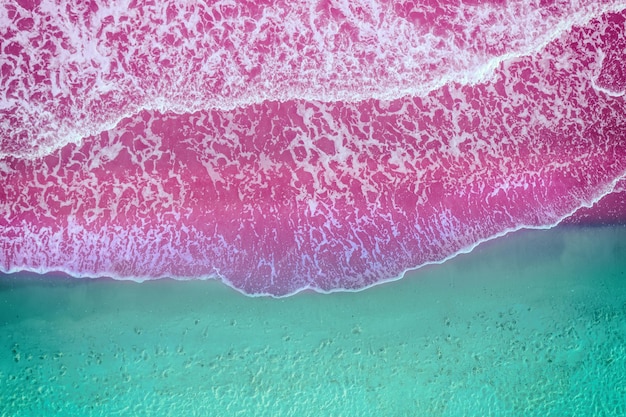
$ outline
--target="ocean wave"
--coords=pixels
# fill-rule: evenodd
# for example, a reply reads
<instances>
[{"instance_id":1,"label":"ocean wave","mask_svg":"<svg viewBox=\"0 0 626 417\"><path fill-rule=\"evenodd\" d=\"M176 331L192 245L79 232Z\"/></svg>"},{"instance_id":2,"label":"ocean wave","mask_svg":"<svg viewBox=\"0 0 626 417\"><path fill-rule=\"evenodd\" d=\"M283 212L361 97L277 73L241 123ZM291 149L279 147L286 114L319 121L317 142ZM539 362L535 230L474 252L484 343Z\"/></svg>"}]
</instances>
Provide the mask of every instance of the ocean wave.
<instances>
[{"instance_id":1,"label":"ocean wave","mask_svg":"<svg viewBox=\"0 0 626 417\"><path fill-rule=\"evenodd\" d=\"M625 6L618 1L486 2L343 1L255 2L244 1L188 2L89 1L79 4L62 0L37 1L0 6L2 75L0 109L0 157L34 158L44 156L61 147L115 127L123 119L145 110L183 114L212 109L229 110L269 101L309 100L325 102L379 100L394 100L406 96L421 97L452 82L470 85L488 80L501 63L537 53L574 26L589 25L592 20L611 11L621 11Z\"/></svg>"},{"instance_id":2,"label":"ocean wave","mask_svg":"<svg viewBox=\"0 0 626 417\"><path fill-rule=\"evenodd\" d=\"M556 3L546 7L532 3L543 19L533 30L556 37L531 54L517 55L511 43L487 45L497 28L508 28L507 22L492 21L470 54L481 45L484 57L508 57L492 67L488 76L447 81L439 86L382 100L369 90L365 96L341 96L356 79L360 84L366 77L309 78L302 84L332 95L252 96L252 101L222 108L213 102L180 112L142 108L145 98L156 97L155 86L172 85L165 64L160 82L153 67L135 68L146 77L143 83L124 72L114 84L86 83L91 71L68 73L53 113L40 108L51 85L43 81L22 91L23 109L40 109L40 124L59 136L47 136L26 118L4 118L0 167L0 271L63 271L75 276L101 276L140 280L168 277L182 279L217 278L246 294L284 296L306 289L324 292L361 289L397 278L407 270L444 260L517 228L550 228L582 207L589 207L606 195L624 189L626 159L626 103L620 93L626 80L623 60L615 51L624 50L626 13L606 13L582 26L571 26L571 13ZM177 21L194 22L175 7L157 12L130 2L96 6L68 21L98 29L131 20L133 13L152 23L156 46L175 31ZM371 86L393 92L385 82L404 88L427 85L455 72L477 70L452 35L458 56L440 48L452 61L438 61L434 71L395 71L390 57L387 75ZM414 5L369 3L360 18L379 16L368 28L387 22L381 31L392 31L391 17L374 13L376 4L396 18L421 22ZM444 19L482 10L481 19L523 6L456 5L440 12ZM357 4L318 2L326 12L303 8L304 15L327 16L323 28L332 27L332 19L352 20L345 14ZM258 81L243 80L241 90L205 90L223 99L244 96L247 88L264 89L262 71ZM159 92L158 98L173 94L197 103L193 76L188 86ZM38 71L30 68L27 76L5 83L5 98L36 78ZM247 22L237 4L220 9L220 21ZM611 3L576 4L581 16L615 6ZM83 132L86 125L95 126L93 134L65 144L67 129ZM27 13L20 9L18 20L7 5L0 21L22 21ZM317 67L317 77L347 74L341 65L329 71ZM119 42L111 50L150 44L150 36L143 43ZM41 2L37 11L45 22L46 8L59 2ZM537 45L538 36L506 39ZM69 38L69 45L91 45L89 39ZM370 64L359 71L378 71L384 64ZM113 85L108 101L99 85ZM258 21L265 21L268 8L259 9ZM72 91L72 74L83 74ZM92 91L101 103L94 113ZM435 36L436 18L427 19ZM283 68L288 59L268 68ZM88 70L94 64L93 57L85 61ZM339 52L357 53L343 45ZM117 110L123 119L110 119Z\"/></svg>"}]
</instances>

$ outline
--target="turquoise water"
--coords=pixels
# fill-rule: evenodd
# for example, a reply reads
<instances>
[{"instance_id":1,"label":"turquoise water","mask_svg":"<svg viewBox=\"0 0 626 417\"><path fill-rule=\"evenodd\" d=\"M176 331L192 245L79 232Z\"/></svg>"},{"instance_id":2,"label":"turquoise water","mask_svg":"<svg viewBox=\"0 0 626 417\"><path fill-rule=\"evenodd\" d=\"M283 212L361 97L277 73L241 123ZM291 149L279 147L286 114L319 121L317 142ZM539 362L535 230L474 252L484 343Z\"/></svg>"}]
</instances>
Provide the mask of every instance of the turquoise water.
<instances>
[{"instance_id":1,"label":"turquoise water","mask_svg":"<svg viewBox=\"0 0 626 417\"><path fill-rule=\"evenodd\" d=\"M617 416L626 414L626 227L586 228L561 227L547 231L523 231L480 246L472 253L409 273L405 279L361 292L324 295L307 293L284 299L248 298L216 282L175 282L167 280L139 284L130 282L2 277L0 281L0 416L436 416Z\"/></svg>"}]
</instances>

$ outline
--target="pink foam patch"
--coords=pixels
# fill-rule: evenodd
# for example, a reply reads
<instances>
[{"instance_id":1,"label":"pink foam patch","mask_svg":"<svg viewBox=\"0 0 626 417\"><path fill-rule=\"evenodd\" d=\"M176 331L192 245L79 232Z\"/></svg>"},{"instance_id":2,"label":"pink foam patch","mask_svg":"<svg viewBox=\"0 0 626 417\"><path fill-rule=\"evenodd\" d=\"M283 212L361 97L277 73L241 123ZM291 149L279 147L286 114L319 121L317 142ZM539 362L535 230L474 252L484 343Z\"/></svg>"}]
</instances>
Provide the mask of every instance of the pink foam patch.
<instances>
[{"instance_id":1,"label":"pink foam patch","mask_svg":"<svg viewBox=\"0 0 626 417\"><path fill-rule=\"evenodd\" d=\"M603 198L592 211L579 210L611 192L626 172L626 104L621 94L621 56L609 52L623 44L625 12L608 13L613 3L590 2L581 9L590 17L569 29L567 3L516 5L504 3L364 3L362 8L321 1L313 9L306 3L238 3L221 9L199 2L142 7L133 1L126 10L113 13L106 2L92 2L90 7L46 19L50 7L69 4L44 0L30 12L13 5L2 6L11 24L3 34L2 86L5 93L0 153L0 270L63 271L76 276L106 276L128 279L217 277L247 294L287 295L305 289L324 291L359 289L397 277L407 269L442 260L487 239L521 227L550 227L578 210L568 221L624 217L622 193ZM525 18L534 31L520 32L518 18ZM505 34L493 29L497 23L511 26ZM550 39L554 27L566 27ZM24 32L35 35L24 45Z\"/></svg>"}]
</instances>

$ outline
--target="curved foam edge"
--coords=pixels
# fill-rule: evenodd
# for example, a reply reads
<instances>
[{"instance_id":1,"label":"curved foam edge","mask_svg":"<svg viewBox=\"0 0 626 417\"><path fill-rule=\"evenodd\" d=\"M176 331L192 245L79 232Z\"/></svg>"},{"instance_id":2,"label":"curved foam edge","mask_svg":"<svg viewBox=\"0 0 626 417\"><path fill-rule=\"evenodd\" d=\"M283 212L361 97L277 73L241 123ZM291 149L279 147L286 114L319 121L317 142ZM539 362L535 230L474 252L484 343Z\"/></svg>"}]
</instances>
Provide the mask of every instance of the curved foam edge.
<instances>
[{"instance_id":1,"label":"curved foam edge","mask_svg":"<svg viewBox=\"0 0 626 417\"><path fill-rule=\"evenodd\" d=\"M622 175L612 181L608 190L602 193L597 197L588 202L584 202L575 209L561 217L553 223L541 226L525 225L520 225L514 228L509 228L484 239L480 240L469 246L461 249L445 258L439 261L428 262L414 267L408 268L399 275L388 280L383 280L358 290L344 290L347 292L356 292L368 289L378 285L396 281L403 278L408 273L429 265L440 265L460 255L470 253L477 247L482 244L521 230L549 230L560 224L563 220L569 217L582 208L590 208L605 196L611 194L615 189L620 180L626 179L626 170Z\"/></svg>"},{"instance_id":2,"label":"curved foam edge","mask_svg":"<svg viewBox=\"0 0 626 417\"><path fill-rule=\"evenodd\" d=\"M593 88L597 91L605 94L608 96L618 98L618 97L622 97L626 95L626 90L617 92L612 90L607 89L598 85L595 79L591 81L592 88Z\"/></svg>"},{"instance_id":3,"label":"curved foam edge","mask_svg":"<svg viewBox=\"0 0 626 417\"><path fill-rule=\"evenodd\" d=\"M356 289L337 288L328 291L309 285L305 286L287 294L279 295L268 293L260 293L250 294L232 284L231 280L217 272L192 278L188 277L167 275L159 276L142 276L126 277L115 274L94 275L77 273L63 268L54 268L47 270L40 268L11 268L6 271L0 271L6 274L12 274L24 272L29 272L42 275L54 273L61 273L76 279L97 279L108 278L120 281L132 281L140 283L162 279L171 279L179 281L204 280L217 280L239 293L249 298L268 297L278 299L290 297L308 291L320 294L345 293L357 293L381 285L397 281L405 277L409 273L430 265L440 265L460 255L470 253L480 245L520 230L548 230L553 228L582 208L590 208L604 197L616 191L619 182L626 179L626 170L621 175L614 179L606 189L593 199L583 203L575 209L561 217L553 223L541 226L526 225L522 224L514 228L509 228L474 243L438 261L432 261L408 268L398 275L390 278L381 280L369 285Z\"/></svg>"},{"instance_id":4,"label":"curved foam edge","mask_svg":"<svg viewBox=\"0 0 626 417\"><path fill-rule=\"evenodd\" d=\"M615 98L624 96L626 94L626 90L622 91L614 91L601 86L597 84L598 79L598 75L590 80L591 87L596 91L604 94L611 97L615 97ZM600 56L599 62L599 66L601 69L604 59L605 61L606 55L603 51L599 50L598 53Z\"/></svg>"},{"instance_id":5,"label":"curved foam edge","mask_svg":"<svg viewBox=\"0 0 626 417\"><path fill-rule=\"evenodd\" d=\"M211 103L199 103L193 107L188 107L169 101L163 97L159 97L135 106L127 112L120 116L102 124L94 129L88 129L67 133L66 137L53 145L43 147L39 152L32 152L25 154L19 154L12 152L0 152L0 159L10 157L19 159L34 160L44 157L69 144L79 144L86 138L114 128L123 120L134 116L143 111L156 111L163 113L183 114L209 110L230 111L237 108L247 107L269 101L284 102L294 100L314 101L328 103L341 101L348 102L361 102L367 100L389 101L411 96L424 96L451 83L463 85L475 85L489 81L494 76L496 68L506 61L533 55L544 49L550 43L577 26L583 26L595 19L608 13L616 13L626 10L626 4L621 5L606 5L593 12L576 12L564 19L547 35L537 38L534 46L513 53L509 52L492 58L479 67L460 72L448 73L444 76L420 87L412 87L398 88L379 93L363 94L344 92L330 96L321 96L301 94L270 94L266 92L260 92L250 97ZM597 89L615 97L624 95L624 91L620 94L598 87L592 79L592 85Z\"/></svg>"}]
</instances>

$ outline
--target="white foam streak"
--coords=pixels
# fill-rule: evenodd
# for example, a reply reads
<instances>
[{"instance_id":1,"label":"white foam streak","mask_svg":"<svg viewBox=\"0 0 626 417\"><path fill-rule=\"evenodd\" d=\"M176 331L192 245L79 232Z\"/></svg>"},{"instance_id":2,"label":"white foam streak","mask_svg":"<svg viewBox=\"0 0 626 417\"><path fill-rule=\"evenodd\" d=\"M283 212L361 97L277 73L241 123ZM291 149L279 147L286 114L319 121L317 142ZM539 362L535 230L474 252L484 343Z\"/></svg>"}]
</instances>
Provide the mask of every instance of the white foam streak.
<instances>
[{"instance_id":1,"label":"white foam streak","mask_svg":"<svg viewBox=\"0 0 626 417\"><path fill-rule=\"evenodd\" d=\"M501 16L487 6L459 9L459 17L473 12L468 28L474 28L484 20L502 18L503 31L515 32L516 40L512 48L494 56L465 51L443 37L428 33L416 36L415 27L406 22L379 20L375 26L366 18L379 19L382 14L378 3L366 2L366 17L355 16L349 2L339 2L339 7L346 16L346 21L358 28L365 39L372 39L376 59L402 63L390 65L388 76L367 74L367 65L352 74L342 66L349 64L350 54L343 51L322 53L322 68L297 67L294 73L286 73L291 79L286 82L267 78L251 82L244 80L234 66L240 65L249 69L258 63L259 54L253 51L239 54L241 60L239 64L223 49L216 50L202 62L200 71L194 70L188 60L181 61L168 85L159 84L148 88L135 78L126 79L134 94L143 94L142 99L130 101L123 109L98 115L99 121L90 115L82 120L58 120L55 127L49 127L36 121L40 112L31 107L33 103L2 100L4 109L19 107L23 118L31 118L33 125L28 131L32 144L30 149L0 149L0 157L38 158L70 143L79 143L81 139L111 129L123 119L134 115L143 110L183 114L212 109L227 111L268 101L285 101L297 99L322 102L357 102L367 100L392 100L408 96L423 96L450 83L471 85L488 81L503 62L534 54L575 26L582 26L605 13L623 10L626 5L618 3L581 6L563 16L545 33L533 28L540 18L535 9L513 6ZM60 22L68 27L70 49L59 48L51 63L58 70L50 88L54 96L71 94L67 89L78 75L68 73L67 63L73 63L93 74L94 91L98 95L113 92L123 95L129 93L127 86L102 78L111 69L112 57L103 40L94 38L88 26L82 29L61 16ZM309 24L318 51L332 51L335 39L331 21L320 28L315 5L310 3ZM127 0L99 10L89 24L95 28L108 15L119 21L121 15L142 14L141 10L129 9ZM151 54L163 46L152 39L152 43L130 44L124 65L128 66L133 57ZM202 92L206 87L205 77L222 72L224 77L223 91L219 94ZM257 32L263 23L286 18L276 11L266 10L256 27ZM297 16L287 15L285 34L298 34ZM326 78L339 69L344 72L348 80L339 83ZM60 6L51 0L42 3L42 11L51 13ZM419 66L432 61L440 65L434 72ZM512 25L512 19L525 12L521 26ZM99 105L97 99L85 99L87 108ZM397 30L405 31L404 41L399 43L397 37ZM495 33L499 31L496 20L493 26L483 29ZM159 71L159 65L155 60L147 71ZM233 32L232 40L237 42L245 35ZM292 54L303 54L311 46L305 45L303 51L291 51ZM190 26L194 19L188 19L187 30L196 30ZM265 63L269 70L280 63ZM169 26L161 26L163 36ZM396 51L385 50L395 44ZM192 82L197 73L204 75ZM279 73L285 68L275 67ZM160 10L164 20L165 10ZM449 65L440 63L449 60Z\"/></svg>"},{"instance_id":2,"label":"white foam streak","mask_svg":"<svg viewBox=\"0 0 626 417\"><path fill-rule=\"evenodd\" d=\"M280 298L292 296L304 291L310 290L322 294L329 294L339 292L345 292L354 293L363 291L381 285L396 281L402 279L407 273L412 272L429 265L440 265L460 255L470 253L480 245L486 242L494 240L523 229L534 230L547 230L553 228L582 208L590 208L598 202L604 197L618 190L618 183L626 179L626 170L622 175L612 181L609 186L596 195L596 197L586 202L581 203L577 208L562 216L557 220L550 224L539 226L522 224L513 228L509 228L478 241L457 251L441 260L428 262L405 269L401 274L391 278L378 281L370 285L356 289L345 289L341 288L325 291L315 287L309 286L281 296L277 296L270 294L264 294L252 295L248 294L243 291L233 287L236 290L247 296L270 296L274 298Z\"/></svg>"}]
</instances>

